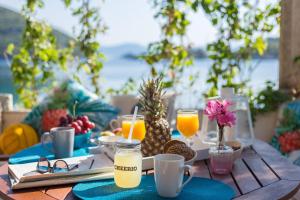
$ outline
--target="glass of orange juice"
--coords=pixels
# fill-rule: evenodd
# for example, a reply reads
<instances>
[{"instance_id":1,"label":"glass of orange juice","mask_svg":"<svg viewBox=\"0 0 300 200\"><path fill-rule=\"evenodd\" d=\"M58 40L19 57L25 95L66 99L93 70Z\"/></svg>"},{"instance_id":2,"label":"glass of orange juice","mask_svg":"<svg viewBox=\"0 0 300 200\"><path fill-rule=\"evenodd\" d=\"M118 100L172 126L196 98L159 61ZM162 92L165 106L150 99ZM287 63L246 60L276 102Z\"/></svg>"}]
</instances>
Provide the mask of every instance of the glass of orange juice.
<instances>
[{"instance_id":1,"label":"glass of orange juice","mask_svg":"<svg viewBox=\"0 0 300 200\"><path fill-rule=\"evenodd\" d=\"M138 115L137 114L136 119L134 126L132 135L132 139L136 139L140 141L142 141L145 137L146 131L144 117L143 115ZM133 115L124 115L121 117L122 121L122 130L123 136L124 138L128 138L132 121Z\"/></svg>"},{"instance_id":2,"label":"glass of orange juice","mask_svg":"<svg viewBox=\"0 0 300 200\"><path fill-rule=\"evenodd\" d=\"M177 111L177 129L188 141L191 146L192 144L191 137L192 137L197 134L197 133L199 129L199 122L198 111L193 109L181 109Z\"/></svg>"}]
</instances>

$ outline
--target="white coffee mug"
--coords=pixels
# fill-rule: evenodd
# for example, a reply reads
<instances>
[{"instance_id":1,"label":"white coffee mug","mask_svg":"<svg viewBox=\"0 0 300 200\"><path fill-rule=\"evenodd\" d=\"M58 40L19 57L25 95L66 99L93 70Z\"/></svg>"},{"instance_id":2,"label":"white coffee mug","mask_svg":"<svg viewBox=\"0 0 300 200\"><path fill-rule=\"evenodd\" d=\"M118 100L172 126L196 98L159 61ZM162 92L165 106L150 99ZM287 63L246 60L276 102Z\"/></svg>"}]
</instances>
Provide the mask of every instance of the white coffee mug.
<instances>
[{"instance_id":1,"label":"white coffee mug","mask_svg":"<svg viewBox=\"0 0 300 200\"><path fill-rule=\"evenodd\" d=\"M112 119L109 123L110 129L112 130L122 127L122 120L121 116L119 116L115 119Z\"/></svg>"},{"instance_id":2,"label":"white coffee mug","mask_svg":"<svg viewBox=\"0 0 300 200\"><path fill-rule=\"evenodd\" d=\"M160 196L165 197L169 197L169 198L178 196L184 186L192 179L193 175L192 167L189 165L185 165L184 162L184 157L180 155L174 154L159 154L154 157L154 175L156 186L157 191ZM183 179L185 170L189 170L190 176L183 184Z\"/></svg>"}]
</instances>

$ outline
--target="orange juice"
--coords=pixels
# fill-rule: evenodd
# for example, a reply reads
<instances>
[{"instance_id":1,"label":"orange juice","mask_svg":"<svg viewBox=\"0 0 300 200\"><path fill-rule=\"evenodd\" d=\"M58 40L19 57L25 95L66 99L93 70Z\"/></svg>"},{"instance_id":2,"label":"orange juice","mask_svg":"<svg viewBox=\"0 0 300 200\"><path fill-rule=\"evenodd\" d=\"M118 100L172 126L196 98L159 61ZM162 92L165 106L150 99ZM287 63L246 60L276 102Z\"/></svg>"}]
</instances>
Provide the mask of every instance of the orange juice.
<instances>
[{"instance_id":1,"label":"orange juice","mask_svg":"<svg viewBox=\"0 0 300 200\"><path fill-rule=\"evenodd\" d=\"M145 137L146 131L145 127L145 123L144 120L136 120L134 126L133 132L132 134L132 138L135 139L142 141ZM128 138L130 130L131 124L132 123L131 121L123 120L122 123L122 127L123 137Z\"/></svg>"},{"instance_id":2,"label":"orange juice","mask_svg":"<svg viewBox=\"0 0 300 200\"><path fill-rule=\"evenodd\" d=\"M184 136L186 137L190 137L196 134L199 128L199 121L198 114L192 114L178 113L177 116L177 128L180 133Z\"/></svg>"}]
</instances>

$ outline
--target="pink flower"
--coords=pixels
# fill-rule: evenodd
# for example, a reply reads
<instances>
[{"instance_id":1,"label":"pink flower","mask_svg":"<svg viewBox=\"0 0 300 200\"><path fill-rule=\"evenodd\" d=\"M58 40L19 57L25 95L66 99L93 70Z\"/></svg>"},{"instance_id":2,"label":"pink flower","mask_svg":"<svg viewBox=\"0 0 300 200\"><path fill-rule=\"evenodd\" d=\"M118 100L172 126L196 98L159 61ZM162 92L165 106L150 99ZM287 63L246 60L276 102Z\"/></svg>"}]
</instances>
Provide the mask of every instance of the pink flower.
<instances>
[{"instance_id":1,"label":"pink flower","mask_svg":"<svg viewBox=\"0 0 300 200\"><path fill-rule=\"evenodd\" d=\"M236 120L235 113L229 110L229 106L233 104L232 103L228 101L224 100L223 101L217 100L212 100L208 102L204 111L204 114L208 115L209 120L211 121L216 120L219 126L223 127L228 126L230 127L234 125Z\"/></svg>"},{"instance_id":2,"label":"pink flower","mask_svg":"<svg viewBox=\"0 0 300 200\"><path fill-rule=\"evenodd\" d=\"M227 113L219 115L217 118L217 121L219 125L224 127L227 126L231 127L235 124L235 120L236 120L235 116L233 112L227 112Z\"/></svg>"}]
</instances>

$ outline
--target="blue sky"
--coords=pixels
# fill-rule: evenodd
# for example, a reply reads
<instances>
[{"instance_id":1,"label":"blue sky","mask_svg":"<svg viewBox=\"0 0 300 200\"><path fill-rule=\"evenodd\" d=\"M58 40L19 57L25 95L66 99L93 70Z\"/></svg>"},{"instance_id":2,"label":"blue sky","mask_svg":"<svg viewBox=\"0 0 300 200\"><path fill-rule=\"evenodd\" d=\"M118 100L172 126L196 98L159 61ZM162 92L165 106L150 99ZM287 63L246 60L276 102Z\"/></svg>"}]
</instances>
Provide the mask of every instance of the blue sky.
<instances>
[{"instance_id":1,"label":"blue sky","mask_svg":"<svg viewBox=\"0 0 300 200\"><path fill-rule=\"evenodd\" d=\"M154 10L149 0L108 0L104 1L98 0L93 0L93 4L99 7L102 16L106 24L109 28L106 34L100 40L105 45L114 45L124 43L136 43L144 45L159 39L160 33L158 22L153 18ZM72 35L72 26L77 25L77 20L73 17L69 11L65 9L61 0L44 0L45 4L45 8L38 13L38 17L43 19L55 27ZM215 31L203 14L204 13L199 13L190 15L192 23L188 31L188 38L196 45L202 45L202 46L208 42L213 40ZM9 8L19 12L25 0L0 0L0 5Z\"/></svg>"},{"instance_id":2,"label":"blue sky","mask_svg":"<svg viewBox=\"0 0 300 200\"><path fill-rule=\"evenodd\" d=\"M100 38L102 44L108 46L126 43L135 43L143 45L147 45L151 42L158 40L160 35L159 23L153 18L154 10L151 6L150 0L108 0L104 1L100 0L92 0L92 3L96 6L100 7L100 11L105 23L109 28L106 34ZM61 0L44 0L46 7L38 12L38 17L46 21L53 26L71 35L72 35L72 27L78 24L76 18L72 17L70 11L66 10ZM196 14L191 13L189 16L191 23L187 35L189 40L196 46L202 46L214 40L216 32L202 11L200 11ZM0 0L0 5L14 10L19 12L25 0Z\"/></svg>"}]
</instances>

